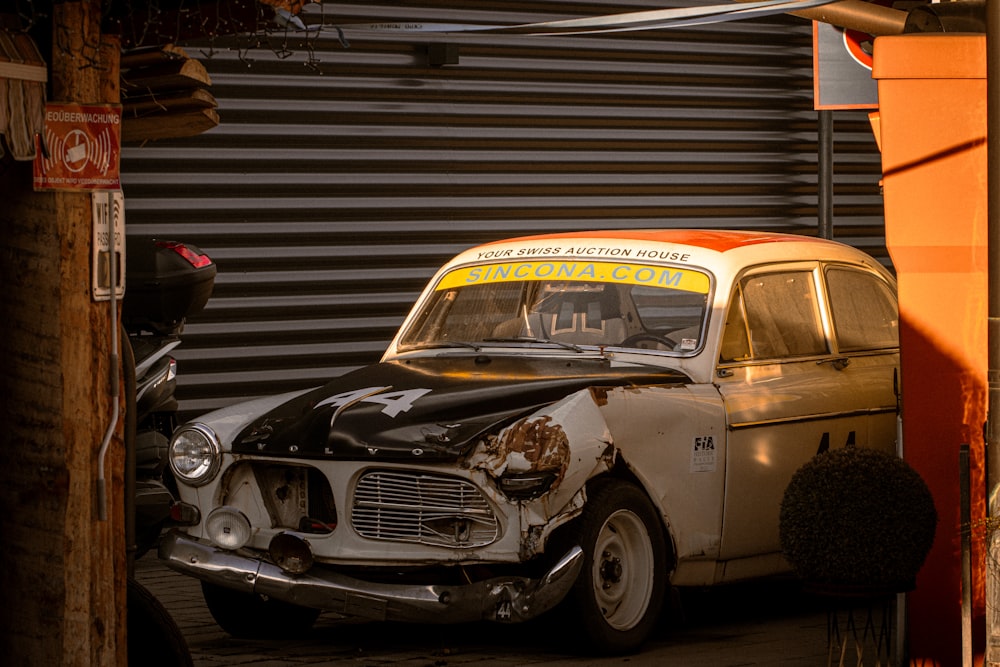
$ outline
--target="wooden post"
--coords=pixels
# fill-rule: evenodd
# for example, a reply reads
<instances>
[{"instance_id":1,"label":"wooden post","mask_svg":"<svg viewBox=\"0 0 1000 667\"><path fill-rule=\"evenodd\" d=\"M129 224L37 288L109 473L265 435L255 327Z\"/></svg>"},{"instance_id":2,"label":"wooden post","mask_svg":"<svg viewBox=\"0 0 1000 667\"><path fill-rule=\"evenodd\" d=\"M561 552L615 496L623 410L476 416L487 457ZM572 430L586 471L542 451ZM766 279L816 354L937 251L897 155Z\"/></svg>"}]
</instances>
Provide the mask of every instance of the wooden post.
<instances>
[{"instance_id":1,"label":"wooden post","mask_svg":"<svg viewBox=\"0 0 1000 667\"><path fill-rule=\"evenodd\" d=\"M0 297L4 351L0 365L0 422L4 423L0 468L0 586L5 594L0 614L0 654L6 664L63 665L126 665L125 620L125 561L122 488L123 452L120 423L107 458L108 520L100 522L96 488L98 451L111 419L111 331L108 304L90 300L91 201L89 192L32 192L31 163L5 160L0 175L0 248L2 279ZM52 100L89 104L118 101L118 44L100 36L101 0L86 0L52 4L52 50L42 55L49 59Z\"/></svg>"}]
</instances>

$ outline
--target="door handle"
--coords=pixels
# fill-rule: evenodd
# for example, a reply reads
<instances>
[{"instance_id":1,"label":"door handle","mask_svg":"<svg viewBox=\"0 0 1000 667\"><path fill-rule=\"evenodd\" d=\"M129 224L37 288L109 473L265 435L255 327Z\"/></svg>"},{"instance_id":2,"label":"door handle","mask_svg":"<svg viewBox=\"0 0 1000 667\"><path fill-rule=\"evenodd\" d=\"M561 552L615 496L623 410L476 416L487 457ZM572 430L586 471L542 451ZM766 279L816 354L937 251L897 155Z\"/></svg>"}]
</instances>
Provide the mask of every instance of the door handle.
<instances>
[{"instance_id":1,"label":"door handle","mask_svg":"<svg viewBox=\"0 0 1000 667\"><path fill-rule=\"evenodd\" d=\"M820 364L828 363L832 365L836 370L843 370L848 367L850 363L850 359L847 357L834 357L836 358L825 359L817 361L818 366Z\"/></svg>"}]
</instances>

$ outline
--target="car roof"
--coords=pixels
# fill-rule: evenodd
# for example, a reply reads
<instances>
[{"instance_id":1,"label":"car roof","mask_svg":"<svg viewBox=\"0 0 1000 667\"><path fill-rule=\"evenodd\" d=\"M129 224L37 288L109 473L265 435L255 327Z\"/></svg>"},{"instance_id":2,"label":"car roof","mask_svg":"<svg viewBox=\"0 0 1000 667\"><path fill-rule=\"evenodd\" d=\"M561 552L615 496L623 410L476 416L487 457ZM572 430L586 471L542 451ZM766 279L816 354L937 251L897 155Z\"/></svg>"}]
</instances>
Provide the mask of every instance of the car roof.
<instances>
[{"instance_id":1,"label":"car roof","mask_svg":"<svg viewBox=\"0 0 1000 667\"><path fill-rule=\"evenodd\" d=\"M494 241L471 248L459 254L446 264L444 269L464 264L513 260L533 260L577 258L599 261L655 261L710 268L714 270L733 270L763 262L795 260L835 260L861 263L884 270L875 258L856 248L839 242L795 234L746 230L672 229L630 229L575 231L516 237Z\"/></svg>"},{"instance_id":2,"label":"car roof","mask_svg":"<svg viewBox=\"0 0 1000 667\"><path fill-rule=\"evenodd\" d=\"M769 265L802 262L831 262L863 266L879 274L894 287L896 282L890 271L867 252L840 242L793 234L746 230L659 229L612 230L573 231L507 238L475 246L460 253L444 264L430 281L401 328L402 333L424 305L428 296L442 285L448 285L447 278L451 273L486 265L506 266L508 270L522 266L542 268L563 263L571 264L592 263L596 275L614 265L644 268L650 265L689 269L691 274L706 273L712 284L714 308L725 309L733 283L745 270ZM707 374L714 360L706 361L699 355L678 362L689 372ZM391 358L397 354L397 337L382 358ZM716 318L716 328L722 320Z\"/></svg>"},{"instance_id":3,"label":"car roof","mask_svg":"<svg viewBox=\"0 0 1000 667\"><path fill-rule=\"evenodd\" d=\"M517 237L490 242L486 246L498 243L548 241L561 239L570 240L595 239L615 239L625 241L643 241L693 246L723 252L736 248L764 243L785 242L810 242L827 243L824 239L784 233L741 230L662 229L632 229L630 230L596 230L564 232Z\"/></svg>"}]
</instances>

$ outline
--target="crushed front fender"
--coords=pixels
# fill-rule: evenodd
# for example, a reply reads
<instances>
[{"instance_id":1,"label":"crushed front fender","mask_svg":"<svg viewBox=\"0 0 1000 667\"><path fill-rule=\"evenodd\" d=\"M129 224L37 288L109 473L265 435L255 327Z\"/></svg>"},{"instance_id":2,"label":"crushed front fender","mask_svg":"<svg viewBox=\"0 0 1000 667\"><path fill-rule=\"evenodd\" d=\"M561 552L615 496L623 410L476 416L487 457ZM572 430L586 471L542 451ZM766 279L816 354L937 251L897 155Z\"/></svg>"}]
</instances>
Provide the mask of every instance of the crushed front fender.
<instances>
[{"instance_id":1,"label":"crushed front fender","mask_svg":"<svg viewBox=\"0 0 1000 667\"><path fill-rule=\"evenodd\" d=\"M484 620L505 623L516 623L531 619L555 607L569 592L582 569L583 553L579 547L573 547L543 576L536 579L526 577L506 576L456 586L438 585L391 584L365 581L317 566L304 575L289 575L270 562L219 549L172 531L164 536L160 544L159 557L171 569L216 585L248 593L256 593L297 605L330 611L343 616L370 620L430 623L458 623Z\"/></svg>"}]
</instances>

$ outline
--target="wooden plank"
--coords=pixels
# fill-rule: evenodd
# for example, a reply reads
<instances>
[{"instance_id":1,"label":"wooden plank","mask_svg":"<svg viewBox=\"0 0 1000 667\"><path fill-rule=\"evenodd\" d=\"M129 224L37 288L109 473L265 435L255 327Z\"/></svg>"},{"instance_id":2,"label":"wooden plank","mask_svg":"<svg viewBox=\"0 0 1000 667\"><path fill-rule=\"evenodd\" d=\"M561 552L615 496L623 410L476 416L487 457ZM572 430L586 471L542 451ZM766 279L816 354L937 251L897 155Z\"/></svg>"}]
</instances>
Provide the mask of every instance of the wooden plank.
<instances>
[{"instance_id":1,"label":"wooden plank","mask_svg":"<svg viewBox=\"0 0 1000 667\"><path fill-rule=\"evenodd\" d=\"M128 51L122 55L121 67L123 74L127 76L127 70L135 68L153 66L176 60L185 60L190 58L182 48L172 44L166 44L139 48Z\"/></svg>"},{"instance_id":2,"label":"wooden plank","mask_svg":"<svg viewBox=\"0 0 1000 667\"><path fill-rule=\"evenodd\" d=\"M47 81L47 70L45 66L38 66L19 63L4 62L0 60L0 78L16 79L43 83Z\"/></svg>"},{"instance_id":3,"label":"wooden plank","mask_svg":"<svg viewBox=\"0 0 1000 667\"><path fill-rule=\"evenodd\" d=\"M169 44L135 49L124 55L121 82L123 109L122 142L130 142L194 136L218 125L217 102L207 89L212 83L203 64L189 58L182 48Z\"/></svg>"},{"instance_id":4,"label":"wooden plank","mask_svg":"<svg viewBox=\"0 0 1000 667\"><path fill-rule=\"evenodd\" d=\"M132 118L122 124L122 142L138 142L142 141L195 136L216 127L220 121L218 114L214 109L206 108L187 111L180 113L168 113L152 114L138 118Z\"/></svg>"},{"instance_id":5,"label":"wooden plank","mask_svg":"<svg viewBox=\"0 0 1000 667\"><path fill-rule=\"evenodd\" d=\"M126 99L123 105L123 122L127 122L129 119L144 116L153 113L167 113L192 109L217 108L217 102L213 95L206 89L193 89L165 95L150 95Z\"/></svg>"},{"instance_id":6,"label":"wooden plank","mask_svg":"<svg viewBox=\"0 0 1000 667\"><path fill-rule=\"evenodd\" d=\"M144 94L148 92L159 92L189 88L202 88L211 86L211 80L204 66L196 60L189 59L170 62L150 67L136 68L122 74L122 92L124 97L134 94Z\"/></svg>"},{"instance_id":7,"label":"wooden plank","mask_svg":"<svg viewBox=\"0 0 1000 667\"><path fill-rule=\"evenodd\" d=\"M0 78L17 79L38 82L46 82L48 77L46 64L40 55L34 43L29 36L22 33L13 33L0 29Z\"/></svg>"}]
</instances>

